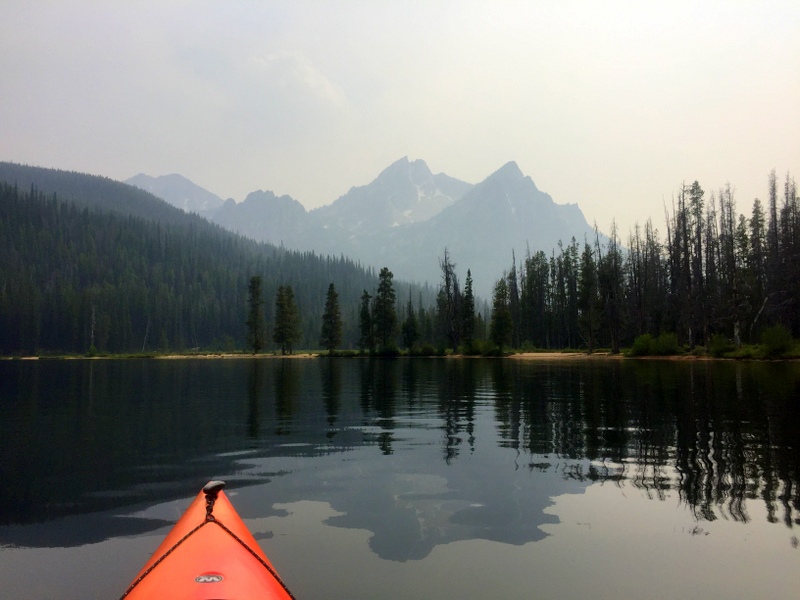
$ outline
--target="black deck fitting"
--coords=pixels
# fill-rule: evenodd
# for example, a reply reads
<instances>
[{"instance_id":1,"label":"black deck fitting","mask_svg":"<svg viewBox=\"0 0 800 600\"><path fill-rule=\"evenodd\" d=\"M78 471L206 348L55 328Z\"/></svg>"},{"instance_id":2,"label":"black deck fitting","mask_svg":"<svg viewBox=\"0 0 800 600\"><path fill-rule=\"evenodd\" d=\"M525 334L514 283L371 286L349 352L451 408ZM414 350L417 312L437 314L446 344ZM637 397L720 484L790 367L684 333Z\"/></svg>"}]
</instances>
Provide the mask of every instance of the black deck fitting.
<instances>
[{"instance_id":1,"label":"black deck fitting","mask_svg":"<svg viewBox=\"0 0 800 600\"><path fill-rule=\"evenodd\" d=\"M203 491L207 498L211 498L216 499L219 493L226 485L225 481L215 480L211 480L203 487Z\"/></svg>"}]
</instances>

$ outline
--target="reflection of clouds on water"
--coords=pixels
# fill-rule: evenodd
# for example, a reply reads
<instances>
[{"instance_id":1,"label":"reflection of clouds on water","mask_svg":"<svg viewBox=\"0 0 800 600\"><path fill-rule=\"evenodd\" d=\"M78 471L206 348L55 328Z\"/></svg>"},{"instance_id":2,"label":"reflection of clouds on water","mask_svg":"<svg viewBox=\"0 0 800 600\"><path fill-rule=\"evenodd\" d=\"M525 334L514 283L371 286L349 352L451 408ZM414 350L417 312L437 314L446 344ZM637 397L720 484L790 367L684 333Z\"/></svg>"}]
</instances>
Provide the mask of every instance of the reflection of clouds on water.
<instances>
[{"instance_id":1,"label":"reflection of clouds on water","mask_svg":"<svg viewBox=\"0 0 800 600\"><path fill-rule=\"evenodd\" d=\"M78 365L43 363L40 387L31 386L23 402L10 405L0 429L13 444L0 447L9 485L0 501L0 518L27 524L0 527L0 541L10 554L64 546L75 548L146 537L181 515L178 505L210 478L227 479L236 507L245 519L267 519L254 531L266 546L274 544L284 523L292 522L292 537L304 534L292 511L299 505L325 506L315 532L351 540L370 561L412 567L450 556L470 557L464 546L488 548L510 560L534 547L559 547L574 527L620 546L678 532L697 545L718 539L723 523L752 526L750 537L767 539L766 522L779 522L780 548L798 556L788 539L797 523L798 474L796 390L800 372L792 365L693 365L621 362L606 367L595 364L530 364L520 361L401 360L384 362L335 360L329 361L183 362L172 364L107 361L88 373ZM663 528L663 509L669 505L683 514L676 529ZM91 387L91 406L80 395ZM0 363L0 371L22 368ZM688 535L697 528L709 535ZM565 546L559 556L573 556Z\"/></svg>"},{"instance_id":2,"label":"reflection of clouds on water","mask_svg":"<svg viewBox=\"0 0 800 600\"><path fill-rule=\"evenodd\" d=\"M333 505L346 514L328 520L331 525L371 530L374 534L369 543L372 550L383 559L406 561L424 559L435 546L462 540L483 539L518 545L543 539L542 524L558 522L556 518L544 513L552 493L565 493L567 487L562 479L554 477L526 485L507 484L506 472L491 478L489 469L485 477L475 478L466 469L451 469L443 474L435 475L416 472L401 473L381 472L379 468L364 478L364 485L358 487L348 496L335 499Z\"/></svg>"},{"instance_id":3,"label":"reflection of clouds on water","mask_svg":"<svg viewBox=\"0 0 800 600\"><path fill-rule=\"evenodd\" d=\"M720 516L741 522L750 521L744 505L744 492L762 487L758 477L748 483L741 475L748 443L758 449L765 431L748 407L727 401L728 380L721 365L712 370L634 364L606 369L552 365L540 369L520 363L444 361L372 363L332 363L322 375L322 396L329 426L336 420L336 445L330 437L304 456L316 455L313 474L297 462L292 477L282 482L272 481L270 493L288 502L307 499L324 500L342 514L329 519L330 525L371 531L370 548L381 558L402 561L423 559L437 546L460 540L482 539L517 545L545 538L543 527L558 520L547 512L552 494L581 492L594 482L608 483L621 490L630 485L649 499L664 501L676 490L678 499L690 507L695 520L713 520ZM358 407L348 395L338 399L338 386L324 386L333 374L347 381L357 381ZM303 419L321 420L298 404L297 438L319 439L318 433L302 424ZM423 376L439 382L424 393L419 380ZM772 498L789 498L779 482ZM735 422L747 423L753 433L730 426ZM695 396L698 389L716 391L707 398ZM291 446L284 444L274 452L285 453Z\"/></svg>"},{"instance_id":4,"label":"reflection of clouds on water","mask_svg":"<svg viewBox=\"0 0 800 600\"><path fill-rule=\"evenodd\" d=\"M370 531L369 547L377 555L385 560L403 561L424 559L437 546L462 540L483 539L515 545L520 545L544 539L543 525L557 523L558 519L545 511L554 495L582 492L592 482L588 479L578 480L566 477L558 467L543 473L513 468L512 452L496 447L487 449L487 454L448 464L435 454L437 446L420 444L421 450L411 451L405 446L392 455L386 456L369 447L356 448L346 453L317 457L311 464L299 457L265 458L252 465L255 470L280 469L292 475L272 479L269 484L242 490L236 501L243 516L262 514L266 505L290 503L309 500L327 502L337 513L326 520L327 524L337 527ZM439 431L428 431L430 436L439 436Z\"/></svg>"}]
</instances>

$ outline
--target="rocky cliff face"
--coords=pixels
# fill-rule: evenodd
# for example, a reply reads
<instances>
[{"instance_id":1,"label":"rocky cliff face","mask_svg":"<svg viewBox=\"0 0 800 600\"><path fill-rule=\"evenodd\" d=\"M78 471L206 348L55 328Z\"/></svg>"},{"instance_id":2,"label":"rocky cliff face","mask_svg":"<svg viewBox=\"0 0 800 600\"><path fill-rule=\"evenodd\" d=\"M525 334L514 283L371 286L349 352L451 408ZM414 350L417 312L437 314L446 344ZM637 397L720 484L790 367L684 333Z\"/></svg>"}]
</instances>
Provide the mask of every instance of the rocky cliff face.
<instances>
[{"instance_id":1,"label":"rocky cliff face","mask_svg":"<svg viewBox=\"0 0 800 600\"><path fill-rule=\"evenodd\" d=\"M478 293L487 296L493 282L512 266L512 252L520 261L527 252L545 251L548 255L562 241L566 244L574 237L581 243L586 235L593 240L593 232L577 205L558 205L511 161L474 186L442 174L432 174L425 161L402 158L385 169L369 184L353 188L329 205L307 212L298 201L288 196L277 196L268 191L252 192L241 204L230 200L201 214L224 227L261 241L266 241L289 248L350 257L367 266L390 268L397 278L437 284L439 279L439 259L447 248L461 278L471 269ZM186 206L204 206L202 194L182 202ZM162 193L192 189L185 184L169 188L161 186ZM180 196L173 193L171 202L175 204Z\"/></svg>"}]
</instances>

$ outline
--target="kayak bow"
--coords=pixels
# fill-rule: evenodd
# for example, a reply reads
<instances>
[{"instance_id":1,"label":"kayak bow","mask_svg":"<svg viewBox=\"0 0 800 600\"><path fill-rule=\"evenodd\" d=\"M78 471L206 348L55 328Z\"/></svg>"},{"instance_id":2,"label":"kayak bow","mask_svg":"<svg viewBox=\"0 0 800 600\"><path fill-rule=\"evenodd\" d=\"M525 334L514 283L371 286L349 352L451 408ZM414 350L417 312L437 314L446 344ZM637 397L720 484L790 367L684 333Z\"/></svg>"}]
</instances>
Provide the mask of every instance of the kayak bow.
<instances>
[{"instance_id":1,"label":"kayak bow","mask_svg":"<svg viewBox=\"0 0 800 600\"><path fill-rule=\"evenodd\" d=\"M136 600L162 598L194 600L236 598L246 599L251 598L285 600L294 598L245 525L222 490L226 484L221 481L211 481L201 491L121 597L127 600Z\"/></svg>"}]
</instances>

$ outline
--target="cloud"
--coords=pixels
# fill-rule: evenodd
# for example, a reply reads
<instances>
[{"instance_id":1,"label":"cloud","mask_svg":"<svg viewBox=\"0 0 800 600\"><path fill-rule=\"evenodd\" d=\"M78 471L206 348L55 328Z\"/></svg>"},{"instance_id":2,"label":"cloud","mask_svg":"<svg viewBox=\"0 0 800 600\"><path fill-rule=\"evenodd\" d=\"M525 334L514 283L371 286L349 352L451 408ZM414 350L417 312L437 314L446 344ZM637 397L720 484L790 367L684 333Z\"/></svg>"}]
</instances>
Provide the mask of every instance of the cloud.
<instances>
[{"instance_id":1,"label":"cloud","mask_svg":"<svg viewBox=\"0 0 800 600\"><path fill-rule=\"evenodd\" d=\"M247 131L255 135L276 135L285 142L295 144L300 143L315 135L319 136L321 131L347 114L349 107L345 93L316 67L306 55L299 51L280 50L276 52L250 56L242 66L234 87L229 93L236 119L243 127L242 132Z\"/></svg>"},{"instance_id":2,"label":"cloud","mask_svg":"<svg viewBox=\"0 0 800 600\"><path fill-rule=\"evenodd\" d=\"M635 219L662 218L662 202L684 181L697 179L708 190L730 181L741 191L742 207L763 192L769 169L784 173L800 155L800 121L794 117L800 98L800 4L775 0L753 4L675 2L658 6L633 1L538 3L508 0L492 3L416 0L368 2L218 2L173 0L116 3L7 0L0 28L0 158L125 178L136 173L179 172L221 195L241 198L258 187L292 195L311 206L329 202L352 186L366 183L401 155L425 159L433 169L474 183L512 159L558 202L576 202L604 228L616 214L624 232Z\"/></svg>"}]
</instances>

